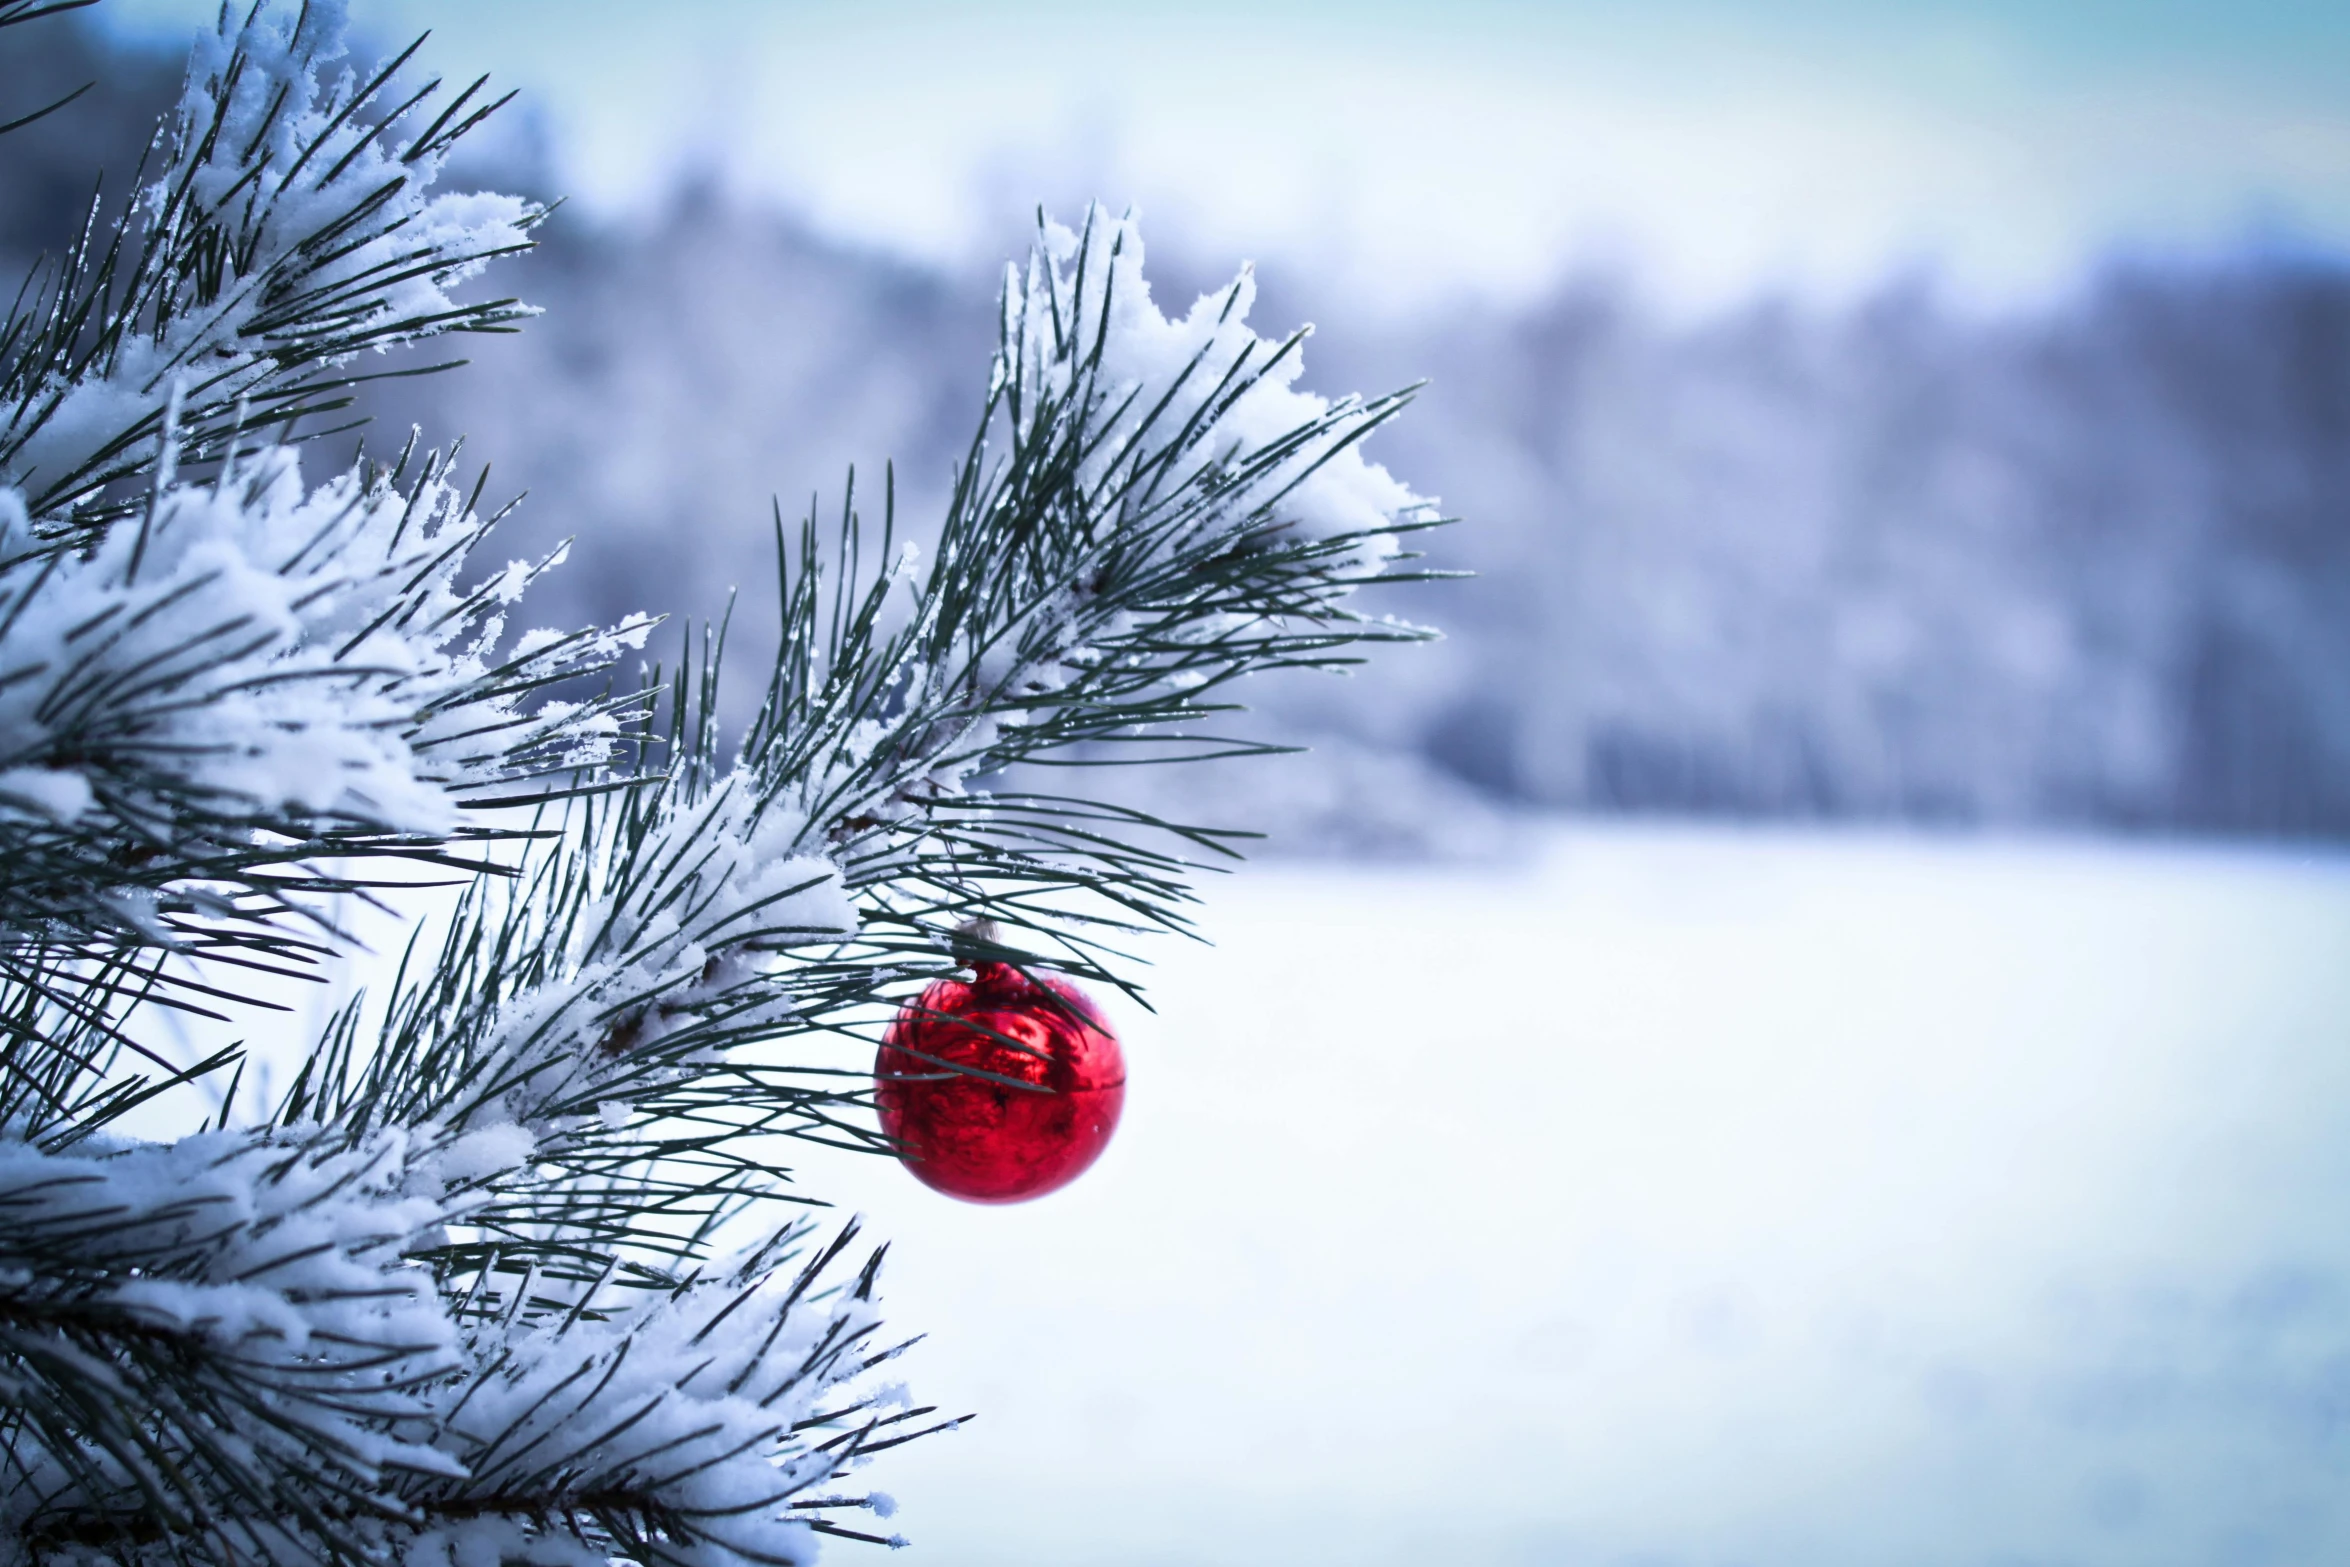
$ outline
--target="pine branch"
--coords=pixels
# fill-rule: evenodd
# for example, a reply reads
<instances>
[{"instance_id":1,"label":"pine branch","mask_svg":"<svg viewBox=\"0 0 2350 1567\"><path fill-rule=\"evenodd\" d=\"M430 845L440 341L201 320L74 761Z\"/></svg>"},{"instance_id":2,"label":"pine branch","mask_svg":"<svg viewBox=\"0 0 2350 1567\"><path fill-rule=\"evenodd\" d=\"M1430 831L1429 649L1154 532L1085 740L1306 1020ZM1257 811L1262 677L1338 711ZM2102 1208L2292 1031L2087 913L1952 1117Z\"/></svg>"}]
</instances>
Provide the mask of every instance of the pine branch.
<instances>
[{"instance_id":1,"label":"pine branch","mask_svg":"<svg viewBox=\"0 0 2350 1567\"><path fill-rule=\"evenodd\" d=\"M874 1349L879 1323L871 1301L879 1254L846 1281L830 1277L857 1237L852 1223L793 1271L785 1268L806 1227L785 1230L728 1275L682 1281L653 1306L599 1321L586 1292L567 1311L528 1323L488 1319L468 1343L469 1374L423 1430L466 1463L464 1478L417 1478L402 1491L436 1549L471 1529L478 1540L508 1542L563 1533L594 1551L653 1561L801 1562L825 1510L863 1505L862 1500L807 1496L868 1455L894 1444L931 1410L911 1407L898 1389L841 1398L840 1386L895 1357L901 1347ZM498 1302L485 1293L478 1311L487 1320Z\"/></svg>"},{"instance_id":2,"label":"pine branch","mask_svg":"<svg viewBox=\"0 0 2350 1567\"><path fill-rule=\"evenodd\" d=\"M338 6L228 18L202 48L146 196L111 234L91 224L31 303L0 325L0 1379L0 1535L15 1551L174 1563L453 1559L798 1563L819 1533L873 1539L830 1515L881 1501L829 1494L847 1467L936 1427L898 1391L861 1381L888 1361L873 1300L880 1252L847 1277L853 1224L819 1247L773 1157L778 1136L877 1150L865 1077L811 1064L819 1042L863 1043L911 989L972 959L1051 967L1133 988L1122 949L1141 933L1185 930L1193 880L1246 835L998 783L1015 764L1189 759L1272 748L1214 736L1246 675L1349 665L1371 646L1427 634L1354 608L1358 587L1420 578L1397 540L1437 519L1358 448L1406 399L1325 401L1294 389L1303 334L1269 343L1248 330L1249 278L1170 323L1150 304L1133 226L1093 213L1078 234L1045 224L1027 270L1012 274L983 413L926 570L896 539L893 495L868 540L850 491L837 530L777 531L782 650L748 732L724 736L714 706L723 629L643 688L566 706L548 688L606 666L647 627L504 639L505 610L552 560L463 575L494 523L431 453L306 484L290 446L253 437L338 403L359 349L512 324L520 306L458 304L446 290L525 239L535 207L427 192L448 145L504 101L392 88L403 65L342 74ZM464 884L437 941L415 940L379 1009L360 996L337 1012L265 1127L119 1147L102 1130L238 1055L175 1066L129 1025L143 1007L224 1016L242 973L302 976L342 947L326 899L381 889L378 859ZM754 1228L768 1239L721 1265L728 1238Z\"/></svg>"},{"instance_id":3,"label":"pine branch","mask_svg":"<svg viewBox=\"0 0 2350 1567\"><path fill-rule=\"evenodd\" d=\"M1427 506L1359 457L1356 444L1404 406L1405 396L1331 404L1289 388L1304 333L1269 344L1244 327L1254 282L1246 276L1175 324L1150 308L1133 228L1095 213L1080 235L1047 227L1026 274L1007 284L1004 337L986 409L928 575L901 630L880 633L887 574L857 583L853 544L835 550L841 574L826 614L812 526L802 534L800 579L787 589L784 663L747 750L766 790L798 806L865 905L862 936L899 955L947 950L952 928L982 917L1030 941L1058 967L1114 984L1112 941L1145 929L1184 929L1189 861L1150 842L1228 853L1231 834L1038 795L1002 796L964 787L1023 761L1102 760L1110 744L1133 747L1132 760L1185 760L1226 750L1202 734L1233 682L1269 668L1342 668L1372 644L1425 638L1421 629L1364 616L1345 601L1365 583L1420 580L1396 537L1437 523ZM1008 450L991 467L990 437Z\"/></svg>"},{"instance_id":4,"label":"pine branch","mask_svg":"<svg viewBox=\"0 0 2350 1567\"><path fill-rule=\"evenodd\" d=\"M765 708L740 743L724 746L713 708L718 638L660 683L661 728L636 720L619 788L582 778L517 834L509 875L468 885L435 951L410 950L378 1029L361 1003L341 1013L279 1108L276 1135L366 1141L421 1127L464 1154L437 1162L439 1200L461 1216L406 1253L434 1273L466 1335L436 1413L384 1429L449 1457L452 1472L400 1482L393 1530L458 1530L511 1547L565 1537L584 1549L671 1558L704 1547L748 1561L791 1558L780 1520L850 1457L901 1439L855 1402L818 1412L814 1393L865 1366L871 1280L821 1311L762 1255L719 1284L698 1270L722 1233L790 1194L771 1164L775 1134L873 1147L863 1080L779 1063L763 1047L778 1039L869 1038L896 996L976 955L1110 976L1118 944L1146 929L1182 929L1196 852L1228 853L1229 834L1037 793L993 795L983 781L1005 767L1144 733L1195 755L1229 685L1261 668L1337 666L1364 645L1424 635L1349 607L1353 589L1400 573L1396 533L1428 524L1419 503L1354 452L1400 401L1327 405L1287 387L1297 342L1267 345L1241 327L1247 281L1173 325L1147 310L1132 231L1097 217L1082 238L1048 230L1028 275L1015 281L983 425L927 575L910 572L885 509L878 550L867 548L851 506L828 550L809 524L782 587L786 637ZM752 1344L804 1346L757 1398L741 1396L764 1372L745 1361L713 1405L694 1391L707 1366ZM761 1467L713 1507L676 1487L754 1456ZM700 1341L727 1317L763 1328ZM693 1320L689 1357L664 1325ZM791 1445L848 1419L835 1438Z\"/></svg>"},{"instance_id":5,"label":"pine branch","mask_svg":"<svg viewBox=\"0 0 2350 1567\"><path fill-rule=\"evenodd\" d=\"M798 1562L817 1513L858 1501L803 1498L928 1414L892 1391L843 1395L841 1388L899 1353L874 1346L876 1254L846 1280L833 1274L857 1238L852 1224L802 1260L808 1227L792 1225L725 1273L676 1278L651 1303L610 1299L614 1269L579 1285L487 1262L467 1289L442 1291L407 1257L467 1210L466 1171L498 1156L463 1139L385 1134L355 1141L316 1131L303 1135L213 1134L106 1158L0 1155L0 1346L10 1370L0 1441L13 1471L0 1488L0 1528L37 1553L89 1547L123 1561L372 1560L475 1543L564 1535L598 1550L668 1560L699 1547L740 1562Z\"/></svg>"},{"instance_id":6,"label":"pine branch","mask_svg":"<svg viewBox=\"0 0 2350 1567\"><path fill-rule=\"evenodd\" d=\"M119 1018L142 1004L216 1016L222 993L201 967L239 962L298 973L345 944L327 910L336 894L369 895L368 860L467 878L495 868L482 851L508 831L481 823L471 800L527 801L605 759L630 699L548 702L548 688L604 668L648 626L528 636L500 652L508 608L552 558L461 585L460 575L500 519L451 482L455 457L407 446L389 468L364 463L311 487L292 450L259 435L335 405L351 356L457 331L500 329L527 313L510 301L460 305L448 292L492 258L522 247L540 209L509 198L432 191L451 144L486 113L476 82L431 114L439 84L394 93L411 51L364 75L330 69L345 55L339 5L259 6L201 41L176 118L157 136L154 177L109 232L92 212L75 246L0 326L0 1002L0 1100L21 1116L0 1128L44 1139L117 1116L153 1089L108 1075L124 1061ZM180 954L178 964L120 962L139 948Z\"/></svg>"},{"instance_id":7,"label":"pine branch","mask_svg":"<svg viewBox=\"0 0 2350 1567\"><path fill-rule=\"evenodd\" d=\"M531 636L499 654L507 607L551 561L520 564L469 588L457 576L499 518L481 518L449 482L447 461L413 448L393 470L358 469L306 490L290 450L268 448L222 470L211 485L165 484L138 525L117 525L87 552L44 551L0 490L0 984L44 1004L0 1010L19 1025L16 1067L78 1060L100 1073L113 1061L64 1042L86 1013L119 1014L132 992L102 978L125 949L163 949L201 963L240 962L299 972L342 944L328 900L369 886L355 864L390 858L415 871L480 872L484 847L512 831L480 824L462 802L502 784L523 794L609 756L628 697L580 704L537 700L547 687L601 669L645 630ZM210 1012L196 967L143 968L138 1000Z\"/></svg>"},{"instance_id":8,"label":"pine branch","mask_svg":"<svg viewBox=\"0 0 2350 1567\"><path fill-rule=\"evenodd\" d=\"M111 1550L124 1561L168 1540L173 1553L225 1561L255 1556L264 1534L298 1537L318 1560L358 1559L341 1538L347 1519L399 1515L383 1494L387 1475L454 1467L442 1454L386 1433L457 1363L455 1337L425 1275L401 1255L449 1215L434 1202L402 1194L409 1140L388 1136L361 1143L212 1134L101 1158L61 1158L21 1148L0 1153L0 1344L10 1383L0 1435L12 1472L0 1489L0 1528L37 1551L75 1545Z\"/></svg>"},{"instance_id":9,"label":"pine branch","mask_svg":"<svg viewBox=\"0 0 2350 1567\"><path fill-rule=\"evenodd\" d=\"M810 521L782 586L783 646L765 706L738 747L722 747L712 707L717 638L667 681L665 731L639 731L639 787L566 802L543 819L513 878L468 890L431 962L410 961L372 1052L344 1046L316 1058L282 1112L360 1126L511 1127L543 1180L506 1172L452 1263L497 1253L574 1271L619 1254L656 1273L690 1251L679 1238L743 1205L777 1198L767 1147L776 1133L871 1148L863 1079L759 1063L765 1041L830 1034L870 1044L893 999L972 956L970 921L996 921L990 959L1046 965L1130 986L1118 949L1139 932L1183 929L1198 853L1229 857L1234 833L1039 793L993 794L977 782L1012 764L1150 733L1199 755L1198 726L1228 705L1203 698L1262 668L1338 666L1367 645L1426 636L1345 602L1365 582L1414 579L1395 535L1431 524L1423 504L1359 457L1355 445L1401 402L1326 404L1286 385L1298 343L1266 344L1244 328L1248 279L1172 324L1147 307L1132 229L1097 216L1083 237L1048 229L1027 277L1015 280L983 423L928 574L913 576L886 509L876 548L862 539L852 504L828 550ZM1010 449L987 470L991 435Z\"/></svg>"},{"instance_id":10,"label":"pine branch","mask_svg":"<svg viewBox=\"0 0 2350 1567\"><path fill-rule=\"evenodd\" d=\"M544 208L507 196L429 194L452 142L483 116L403 134L440 91L436 81L392 104L392 83L417 46L371 74L328 74L345 52L338 4L261 5L200 41L178 112L154 142L159 168L110 232L100 232L96 199L79 239L0 326L0 481L20 488L40 538L80 544L141 507L140 487L174 446L182 463L217 463L264 431L347 406L357 377L339 370L357 355L455 333L508 330L531 311L512 299L460 303L448 291L497 258L524 250Z\"/></svg>"}]
</instances>

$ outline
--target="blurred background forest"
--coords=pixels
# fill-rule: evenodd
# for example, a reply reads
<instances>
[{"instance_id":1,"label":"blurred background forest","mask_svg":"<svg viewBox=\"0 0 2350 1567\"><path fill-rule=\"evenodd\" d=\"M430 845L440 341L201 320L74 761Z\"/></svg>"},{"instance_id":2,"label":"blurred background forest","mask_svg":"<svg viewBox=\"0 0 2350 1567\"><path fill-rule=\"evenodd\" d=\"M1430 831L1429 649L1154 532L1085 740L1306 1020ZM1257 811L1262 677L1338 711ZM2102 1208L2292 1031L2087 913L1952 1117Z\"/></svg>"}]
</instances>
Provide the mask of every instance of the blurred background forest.
<instances>
[{"instance_id":1,"label":"blurred background forest","mask_svg":"<svg viewBox=\"0 0 2350 1567\"><path fill-rule=\"evenodd\" d=\"M2350 262L2319 245L2248 241L2194 255L2105 253L2060 290L1994 304L1958 297L1922 264L1836 298L1766 287L1695 310L1659 306L1620 264L1580 263L1521 299L1458 298L1336 322L1311 267L1267 262L1260 325L1285 328L1321 311L1307 379L1324 392L1431 384L1373 454L1470 523L1437 539L1436 560L1477 577L1413 603L1449 640L1361 675L1273 690L1263 724L1312 744L1317 756L1223 772L1290 850L1400 855L1480 849L1512 807L2337 837L2350 831ZM575 535L573 562L541 591L536 619L715 611L732 585L748 590L736 634L756 663L771 508L834 507L852 461L871 504L893 459L902 511L920 528L966 441L993 335L993 269L930 264L837 236L801 213L689 168L635 214L558 210L539 250L498 279L547 312L520 338L476 341L463 374L381 382L367 397L380 447L413 422L492 464L492 496L528 492L507 539L516 554ZM79 222L95 160L121 190L177 77L176 57L133 36L70 24L33 29L0 59L0 103L87 78L97 90L13 138L0 200L0 264L20 273ZM557 196L545 123L520 107L477 141L465 179ZM1234 258L1187 253L1180 223L1145 224L1163 308L1229 277Z\"/></svg>"}]
</instances>

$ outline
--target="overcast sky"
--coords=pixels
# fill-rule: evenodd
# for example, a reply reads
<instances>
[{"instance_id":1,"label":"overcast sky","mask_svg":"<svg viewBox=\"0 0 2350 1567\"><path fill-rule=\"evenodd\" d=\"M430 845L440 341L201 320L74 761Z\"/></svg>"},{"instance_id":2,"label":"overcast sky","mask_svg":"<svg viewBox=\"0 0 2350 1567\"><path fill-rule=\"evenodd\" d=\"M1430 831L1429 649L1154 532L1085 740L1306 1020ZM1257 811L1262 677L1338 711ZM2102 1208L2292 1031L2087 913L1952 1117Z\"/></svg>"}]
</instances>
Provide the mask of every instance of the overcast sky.
<instances>
[{"instance_id":1,"label":"overcast sky","mask_svg":"<svg viewBox=\"0 0 2350 1567\"><path fill-rule=\"evenodd\" d=\"M1960 292L1998 298L2063 282L2085 257L2111 247L2208 249L2252 241L2350 248L2350 5L2168 0L1891 4L1846 0L1652 0L1645 5L1452 0L1446 4L970 4L761 0L355 0L353 12L387 39L432 27L431 60L450 74L489 68L540 106L564 190L600 210L639 206L684 164L793 201L835 232L964 265L1004 245L1029 204L1092 195L1143 209L1147 230L1211 255L1291 257L1370 299L1410 304L1462 290L1522 295L1593 259L1638 276L1665 300L1710 304L1772 284L1841 292L1899 268L1934 267ZM115 27L151 37L210 14L212 0L106 0Z\"/></svg>"}]
</instances>

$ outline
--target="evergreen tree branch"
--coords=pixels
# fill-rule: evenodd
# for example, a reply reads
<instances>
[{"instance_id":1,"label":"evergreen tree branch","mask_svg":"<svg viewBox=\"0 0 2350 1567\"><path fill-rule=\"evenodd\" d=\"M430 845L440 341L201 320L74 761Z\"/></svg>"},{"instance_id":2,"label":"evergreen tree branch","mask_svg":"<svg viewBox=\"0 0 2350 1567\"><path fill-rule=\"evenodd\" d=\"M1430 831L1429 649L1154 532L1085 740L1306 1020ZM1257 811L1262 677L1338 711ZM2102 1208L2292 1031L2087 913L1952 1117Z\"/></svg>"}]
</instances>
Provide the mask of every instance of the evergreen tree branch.
<instances>
[{"instance_id":1,"label":"evergreen tree branch","mask_svg":"<svg viewBox=\"0 0 2350 1567\"><path fill-rule=\"evenodd\" d=\"M864 1074L821 1064L821 1045L863 1043L914 988L975 958L1058 969L1127 987L1131 938L1186 928L1193 879L1246 835L999 783L1012 765L1191 759L1272 749L1213 734L1242 679L1267 669L1335 669L1423 631L1355 608L1358 587L1419 578L1399 540L1437 519L1359 450L1407 398L1328 402L1295 389L1303 333L1269 343L1248 330L1249 278L1169 322L1150 303L1133 225L1093 212L1079 233L1049 225L1006 288L1002 339L975 436L926 567L898 540L890 484L870 539L848 494L837 529L777 530L782 650L748 731L725 735L714 708L723 629L639 689L566 705L549 688L606 667L648 627L504 638L506 610L552 559L465 576L494 523L429 452L307 484L282 427L338 405L358 350L513 324L520 306L459 304L447 290L528 239L530 204L428 191L450 144L505 100L393 87L407 61L343 73L339 6L315 0L290 17L264 4L206 40L142 201L108 234L96 222L0 331L0 1383L0 1538L22 1553L192 1564L361 1560L803 1562L819 1534L875 1539L831 1515L880 1502L830 1494L845 1470L936 1425L872 1374L891 1360L873 1300L880 1252L852 1270L853 1224L820 1245L775 1157L778 1136L877 1150ZM264 1126L125 1145L107 1128L239 1055L175 1065L132 1026L144 1008L226 1016L236 974L303 975L344 944L327 900L384 889L376 860L464 884L435 938L415 938L379 1009L360 996L338 1010Z\"/></svg>"},{"instance_id":2,"label":"evergreen tree branch","mask_svg":"<svg viewBox=\"0 0 2350 1567\"><path fill-rule=\"evenodd\" d=\"M108 233L95 198L80 237L0 326L0 480L19 489L41 538L78 544L142 506L139 490L172 446L183 463L219 462L263 431L347 406L349 378L335 371L357 355L454 333L509 330L530 311L512 299L460 303L448 292L495 258L524 250L544 208L511 197L430 193L452 142L483 116L401 137L440 89L436 81L387 109L390 86L416 46L373 73L329 75L345 52L341 4L254 5L240 23L225 7L219 29L199 42L179 110L155 140L156 173Z\"/></svg>"},{"instance_id":3,"label":"evergreen tree branch","mask_svg":"<svg viewBox=\"0 0 2350 1567\"><path fill-rule=\"evenodd\" d=\"M12 1472L0 1489L0 1527L38 1551L80 1544L133 1561L157 1544L210 1560L251 1559L268 1533L303 1537L316 1560L358 1559L340 1540L347 1519L398 1514L383 1492L391 1472L454 1467L433 1450L386 1433L456 1362L454 1339L426 1275L402 1255L449 1215L436 1204L401 1192L409 1140L394 1135L359 1143L218 1133L97 1158L0 1151L0 1342L9 1388L0 1436Z\"/></svg>"},{"instance_id":4,"label":"evergreen tree branch","mask_svg":"<svg viewBox=\"0 0 2350 1567\"><path fill-rule=\"evenodd\" d=\"M1396 536L1434 523L1426 507L1355 452L1402 400L1329 404L1288 388L1298 340L1268 345L1244 328L1248 279L1172 324L1147 307L1132 228L1096 215L1083 236L1047 229L1029 273L1008 291L1005 338L971 456L927 574L912 574L886 507L875 549L849 504L828 549L810 520L783 581L784 640L765 705L739 745L723 747L712 707L716 638L667 682L667 730L640 734L640 788L565 803L509 881L468 890L436 956L401 979L377 1046L319 1056L283 1112L374 1125L512 1126L548 1180L505 1174L454 1259L579 1270L621 1253L656 1275L682 1255L680 1236L738 1206L777 1199L767 1148L777 1133L871 1147L863 1079L760 1062L767 1041L830 1035L868 1041L895 999L973 956L1045 965L1129 986L1119 948L1139 932L1184 929L1197 851L1228 856L1233 833L1036 793L994 794L981 781L1010 765L1146 734L1175 741L1169 760L1219 751L1200 736L1231 683L1266 668L1343 666L1368 646L1427 635L1347 604L1364 583L1416 579ZM625 1195L590 1200L602 1181L624 1182ZM967 927L993 920L983 952ZM986 470L991 436L1010 449Z\"/></svg>"},{"instance_id":5,"label":"evergreen tree branch","mask_svg":"<svg viewBox=\"0 0 2350 1567\"><path fill-rule=\"evenodd\" d=\"M393 90L414 49L367 73L345 71L341 4L262 5L223 18L197 47L180 107L155 139L153 179L111 226L94 203L76 243L0 324L0 986L15 1110L41 1100L107 1119L145 1093L105 1076L123 1056L76 1040L136 1004L211 1013L196 964L146 964L133 991L116 957L146 947L201 960L300 969L341 945L331 900L371 888L353 862L395 859L410 873L481 874L495 838L466 802L524 799L606 755L629 699L548 702L547 688L605 668L649 623L562 635L534 632L501 651L508 607L552 558L459 583L498 518L451 482L454 457L407 446L387 468L364 462L316 487L304 482L292 449L262 437L337 404L352 356L458 331L502 329L528 312L510 301L465 305L448 292L492 258L523 247L541 209L509 197L434 192L449 146L484 115L477 82L431 113L440 85ZM13 4L0 22L31 20L49 8Z\"/></svg>"}]
</instances>

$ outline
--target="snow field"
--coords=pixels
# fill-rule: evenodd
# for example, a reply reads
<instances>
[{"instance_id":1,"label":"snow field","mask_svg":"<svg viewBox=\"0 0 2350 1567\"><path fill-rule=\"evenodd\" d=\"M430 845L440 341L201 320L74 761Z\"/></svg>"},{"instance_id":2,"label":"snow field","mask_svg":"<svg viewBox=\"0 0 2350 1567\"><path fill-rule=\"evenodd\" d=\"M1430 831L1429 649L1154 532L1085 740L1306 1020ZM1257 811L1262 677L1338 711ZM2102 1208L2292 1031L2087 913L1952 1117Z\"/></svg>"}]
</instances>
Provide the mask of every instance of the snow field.
<instances>
[{"instance_id":1,"label":"snow field","mask_svg":"<svg viewBox=\"0 0 2350 1567\"><path fill-rule=\"evenodd\" d=\"M1868 836L1799 831L1579 826L1554 831L1509 872L1254 867L1211 892L1212 949L1154 948L1156 1016L1120 1009L1133 1070L1125 1127L1098 1168L1064 1193L1012 1210L955 1205L878 1161L803 1155L800 1178L894 1240L883 1303L895 1325L931 1334L905 1365L919 1397L981 1418L875 1466L920 1554L936 1562L1853 1564L2320 1562L2350 1552L2350 1137L2350 859L2334 854Z\"/></svg>"}]
</instances>

